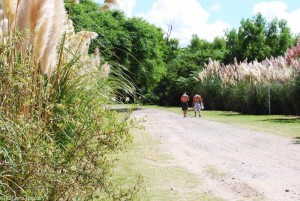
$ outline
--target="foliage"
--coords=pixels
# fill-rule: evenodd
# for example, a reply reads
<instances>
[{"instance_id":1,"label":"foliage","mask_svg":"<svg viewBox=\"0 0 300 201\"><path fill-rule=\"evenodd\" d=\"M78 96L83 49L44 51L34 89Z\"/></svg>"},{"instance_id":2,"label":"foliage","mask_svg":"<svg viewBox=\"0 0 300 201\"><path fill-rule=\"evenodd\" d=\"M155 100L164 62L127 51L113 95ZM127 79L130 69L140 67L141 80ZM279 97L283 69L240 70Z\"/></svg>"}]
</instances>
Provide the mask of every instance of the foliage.
<instances>
[{"instance_id":1,"label":"foliage","mask_svg":"<svg viewBox=\"0 0 300 201\"><path fill-rule=\"evenodd\" d=\"M180 105L180 97L184 91L191 95L196 92L200 92L198 87L199 83L193 78L199 69L205 66L205 63L209 61L210 55L215 59L222 59L225 52L224 48L225 46L225 41L220 38L216 38L213 42L209 42L205 40L200 39L198 36L194 35L191 40L191 44L186 48L180 48L177 46L173 46L171 50L175 53L171 59L167 63L167 74L163 78L156 86L154 90L154 94L158 96L156 104L165 105Z\"/></svg>"},{"instance_id":2,"label":"foliage","mask_svg":"<svg viewBox=\"0 0 300 201\"><path fill-rule=\"evenodd\" d=\"M128 57L130 65L129 64L128 68L130 75L137 87L141 89L142 94L147 94L154 84L160 81L161 77L165 74L165 64L163 61L163 55L165 43L163 39L163 35L161 30L148 23L140 18L132 18L127 21L124 25L127 31L130 35L132 47L128 53L134 56Z\"/></svg>"},{"instance_id":3,"label":"foliage","mask_svg":"<svg viewBox=\"0 0 300 201\"><path fill-rule=\"evenodd\" d=\"M135 127L136 123L129 118L129 113L117 113L108 106L114 93L113 82L104 75L102 66L96 66L95 58L89 56L82 44L86 47L95 35L91 32L80 32L71 34L67 31L58 50L59 59L55 63L53 72L45 75L41 68L41 63L32 52L34 43L28 42L25 51L18 52L16 47L28 36L20 30L16 32L2 32L1 38L0 67L0 194L1 200L80 200L109 199L113 200L134 199L139 188L139 179L135 185L124 188L117 184L113 183L111 170L115 158L111 157L111 154L124 149L127 143L131 141L131 137L128 132L131 127Z\"/></svg>"},{"instance_id":4,"label":"foliage","mask_svg":"<svg viewBox=\"0 0 300 201\"><path fill-rule=\"evenodd\" d=\"M204 69L199 73L198 78L202 84L200 87L206 101L206 108L224 110L231 110L244 113L259 114L267 114L269 111L269 104L271 104L273 114L298 114L298 109L296 108L297 102L294 98L296 94L297 85L294 85L294 80L297 80L298 67L297 60L293 60L294 65L288 65L285 58L281 57L267 59L261 62L256 61L248 63L244 61L239 63L235 60L234 64L223 65L216 61L210 60L205 69ZM269 87L271 90L271 94L269 94Z\"/></svg>"},{"instance_id":5,"label":"foliage","mask_svg":"<svg viewBox=\"0 0 300 201\"><path fill-rule=\"evenodd\" d=\"M194 61L198 66L202 66L206 63L208 62L209 58L213 59L214 60L222 60L224 59L226 43L224 39L222 38L217 37L211 42L201 39L196 35L193 35L189 46L187 47L189 54L194 57L195 61Z\"/></svg>"},{"instance_id":6,"label":"foliage","mask_svg":"<svg viewBox=\"0 0 300 201\"><path fill-rule=\"evenodd\" d=\"M223 61L225 65L219 60L209 59L204 69L200 65L200 73L197 77L201 84L199 89L203 94L207 109L231 110L250 114L266 114L270 111L273 114L299 114L298 102L295 98L297 95L297 73L299 69L298 51L299 47L294 47L288 48L293 42L293 38L285 21L275 19L269 23L259 14L252 19L241 20L241 25L238 31L234 29L226 33L226 48ZM269 109L269 103L271 106L271 111Z\"/></svg>"},{"instance_id":7,"label":"foliage","mask_svg":"<svg viewBox=\"0 0 300 201\"><path fill-rule=\"evenodd\" d=\"M112 11L99 12L97 8L100 7L91 1L89 1L72 6L71 18L74 22L75 30L78 31L82 29L89 30L95 32L99 35L97 39L91 43L91 52L97 46L101 46L101 53L105 59L114 65L114 68L121 67L120 69L131 79L133 83L139 90L136 94L145 95L151 92L156 83L158 83L164 74L166 73L165 62L164 63L166 42L164 39L162 30L140 18L126 18L122 12L116 10Z\"/></svg>"},{"instance_id":8,"label":"foliage","mask_svg":"<svg viewBox=\"0 0 300 201\"><path fill-rule=\"evenodd\" d=\"M290 47L293 43L293 37L289 28L286 21L282 20L279 21L275 19L268 23L266 21L261 14L257 14L253 19L243 19L239 28L238 31L234 29L226 32L226 53L224 58L223 63L228 64L232 62L236 58L238 62L247 60L250 61L255 61L253 60L261 61L272 56L275 57L284 55L288 47Z\"/></svg>"}]
</instances>

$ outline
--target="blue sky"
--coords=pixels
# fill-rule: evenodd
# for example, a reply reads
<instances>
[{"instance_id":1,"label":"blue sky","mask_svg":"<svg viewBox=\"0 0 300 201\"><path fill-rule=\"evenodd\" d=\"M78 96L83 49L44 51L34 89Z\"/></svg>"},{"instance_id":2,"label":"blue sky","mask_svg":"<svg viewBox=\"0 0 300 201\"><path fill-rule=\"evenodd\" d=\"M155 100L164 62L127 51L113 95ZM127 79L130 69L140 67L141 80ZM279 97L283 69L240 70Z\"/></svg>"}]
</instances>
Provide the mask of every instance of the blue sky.
<instances>
[{"instance_id":1,"label":"blue sky","mask_svg":"<svg viewBox=\"0 0 300 201\"><path fill-rule=\"evenodd\" d=\"M300 33L300 2L297 0L281 0L276 1L272 0L199 0L184 0L180 1L170 0L118 0L118 8L124 11L128 17L137 16L143 18L149 22L166 30L171 23L173 28L171 37L179 39L182 46L187 45L193 34L197 34L201 38L206 39L210 41L217 36L223 36L226 29L238 28L242 19L251 18L259 12L268 20L271 20L275 18L287 20L288 24L294 34ZM96 0L99 4L103 3L103 0Z\"/></svg>"}]
</instances>

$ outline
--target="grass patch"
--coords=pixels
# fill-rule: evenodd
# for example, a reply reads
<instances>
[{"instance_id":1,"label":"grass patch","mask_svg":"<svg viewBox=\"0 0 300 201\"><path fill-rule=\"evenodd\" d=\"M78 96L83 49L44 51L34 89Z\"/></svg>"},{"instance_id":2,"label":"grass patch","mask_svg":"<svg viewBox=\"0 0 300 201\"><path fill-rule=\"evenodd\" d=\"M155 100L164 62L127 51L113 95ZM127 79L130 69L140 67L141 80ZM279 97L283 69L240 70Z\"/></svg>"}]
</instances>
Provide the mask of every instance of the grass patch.
<instances>
[{"instance_id":1,"label":"grass patch","mask_svg":"<svg viewBox=\"0 0 300 201\"><path fill-rule=\"evenodd\" d=\"M200 113L202 113L202 118L215 121L236 125L240 127L251 129L251 130L267 132L281 136L297 139L300 139L300 116L271 115L244 115L236 112L224 111L208 111L204 110ZM180 114L182 114L181 107L171 107L149 106L144 107L151 108L162 109ZM188 112L188 116L192 117L195 113L190 109Z\"/></svg>"},{"instance_id":2,"label":"grass patch","mask_svg":"<svg viewBox=\"0 0 300 201\"><path fill-rule=\"evenodd\" d=\"M132 131L134 139L132 144L126 152L121 153L116 156L119 159L114 170L115 177L114 179L125 185L133 185L136 181L136 176L139 175L143 178L142 187L143 191L140 191L138 196L143 200L162 200L166 201L181 200L192 200L215 201L220 201L221 199L217 198L212 195L205 193L201 190L201 180L195 175L182 167L179 167L173 164L171 156L162 153L159 146L159 142L153 139L149 134L142 130L135 129Z\"/></svg>"},{"instance_id":3,"label":"grass patch","mask_svg":"<svg viewBox=\"0 0 300 201\"><path fill-rule=\"evenodd\" d=\"M223 178L227 176L227 174L218 170L216 166L212 165L208 165L206 168L206 172L210 175L215 178Z\"/></svg>"}]
</instances>

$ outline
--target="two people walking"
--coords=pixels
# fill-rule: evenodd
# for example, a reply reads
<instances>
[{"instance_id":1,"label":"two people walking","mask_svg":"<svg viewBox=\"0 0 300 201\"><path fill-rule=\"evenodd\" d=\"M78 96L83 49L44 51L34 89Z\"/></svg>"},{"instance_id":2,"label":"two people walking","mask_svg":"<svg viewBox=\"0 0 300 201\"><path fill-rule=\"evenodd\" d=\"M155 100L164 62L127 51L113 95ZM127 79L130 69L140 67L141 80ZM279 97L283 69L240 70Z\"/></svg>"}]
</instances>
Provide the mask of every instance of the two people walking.
<instances>
[{"instance_id":1,"label":"two people walking","mask_svg":"<svg viewBox=\"0 0 300 201\"><path fill-rule=\"evenodd\" d=\"M201 112L200 114L201 109L205 108L203 106L203 100L201 96L198 94L196 92L193 98L193 106L195 114L195 118L197 114L198 111L199 117L201 117ZM188 107L189 96L185 93L181 96L182 109L184 117L187 117L187 113Z\"/></svg>"}]
</instances>

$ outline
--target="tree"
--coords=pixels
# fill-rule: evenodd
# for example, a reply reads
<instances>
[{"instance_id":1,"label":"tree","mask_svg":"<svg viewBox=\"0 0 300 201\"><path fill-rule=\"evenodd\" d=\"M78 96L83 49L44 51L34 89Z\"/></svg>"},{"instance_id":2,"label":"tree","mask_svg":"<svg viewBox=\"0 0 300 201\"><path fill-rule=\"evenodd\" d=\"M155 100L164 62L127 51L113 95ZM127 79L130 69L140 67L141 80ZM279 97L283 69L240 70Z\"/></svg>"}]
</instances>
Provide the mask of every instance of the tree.
<instances>
[{"instance_id":1,"label":"tree","mask_svg":"<svg viewBox=\"0 0 300 201\"><path fill-rule=\"evenodd\" d=\"M225 55L223 61L224 64L228 64L234 61L234 58L239 58L239 60L242 60L242 58L240 55L240 51L238 35L237 31L234 29L231 30L226 32L226 50Z\"/></svg>"},{"instance_id":2,"label":"tree","mask_svg":"<svg viewBox=\"0 0 300 201\"><path fill-rule=\"evenodd\" d=\"M152 25L140 18L131 18L126 21L123 26L125 31L129 33L130 37L131 44L131 48L128 53L133 56L128 57L129 62L128 69L130 76L138 88L141 89L143 94L148 93L156 83L160 81L161 77L165 74L164 51L166 44L164 39L162 30Z\"/></svg>"},{"instance_id":3,"label":"tree","mask_svg":"<svg viewBox=\"0 0 300 201\"><path fill-rule=\"evenodd\" d=\"M274 19L269 23L265 20L261 14L257 14L256 16L251 19L243 19L239 28L237 32L235 29L226 32L226 53L223 61L225 64L232 63L235 57L239 61L243 61L247 59L249 61L258 60L256 61L261 61L272 56L275 57L283 55L287 49L293 42L293 38L290 30L287 26L286 20L280 20Z\"/></svg>"},{"instance_id":4,"label":"tree","mask_svg":"<svg viewBox=\"0 0 300 201\"><path fill-rule=\"evenodd\" d=\"M241 58L237 58L239 59L252 61L256 59L260 61L267 57L268 49L269 47L265 46L266 38L265 32L266 22L262 15L258 14L253 20L248 19L244 20L241 21L241 26L239 29L238 40L240 48L239 49Z\"/></svg>"},{"instance_id":5,"label":"tree","mask_svg":"<svg viewBox=\"0 0 300 201\"><path fill-rule=\"evenodd\" d=\"M75 30L90 30L98 33L98 40L93 41L90 50L92 53L96 47L100 49L102 58L111 63L115 67L122 66L122 70L131 80L136 87L141 90L138 92L144 95L150 92L157 82L159 82L165 71L165 64L166 42L164 38L164 34L162 30L147 22L141 18L129 18L125 17L124 13L116 10L110 11L99 12L99 6L95 3L91 1L86 1L72 6L71 18L74 22Z\"/></svg>"}]
</instances>

